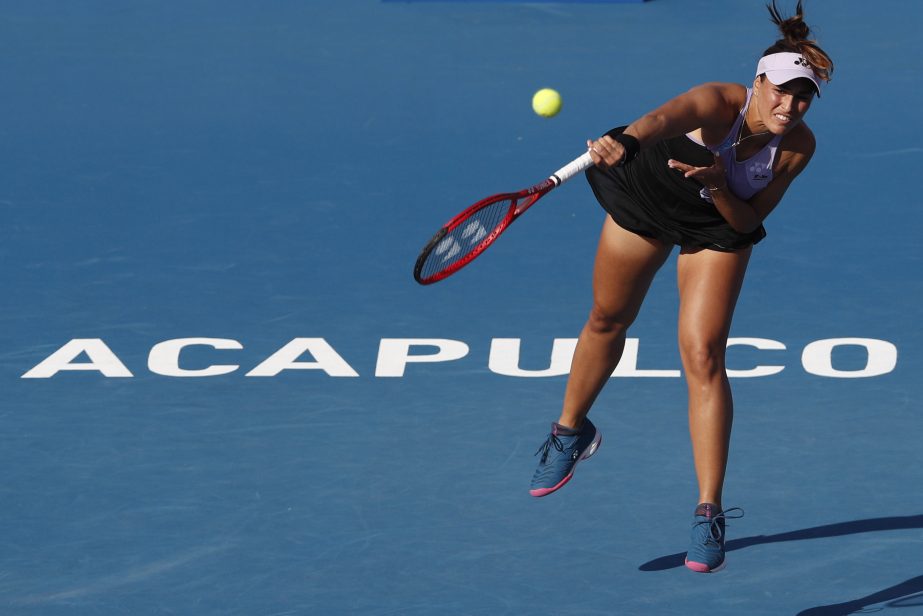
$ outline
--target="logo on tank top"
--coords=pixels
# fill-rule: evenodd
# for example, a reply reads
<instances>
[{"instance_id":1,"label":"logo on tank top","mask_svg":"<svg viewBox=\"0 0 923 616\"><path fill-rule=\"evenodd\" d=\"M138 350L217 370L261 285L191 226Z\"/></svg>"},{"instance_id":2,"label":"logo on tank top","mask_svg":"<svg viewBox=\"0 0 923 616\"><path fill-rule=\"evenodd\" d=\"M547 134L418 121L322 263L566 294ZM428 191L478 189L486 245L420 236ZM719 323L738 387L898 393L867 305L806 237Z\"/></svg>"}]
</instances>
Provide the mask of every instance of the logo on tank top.
<instances>
[{"instance_id":1,"label":"logo on tank top","mask_svg":"<svg viewBox=\"0 0 923 616\"><path fill-rule=\"evenodd\" d=\"M748 171L752 181L765 181L769 179L768 171L766 165L759 163L753 163L748 166Z\"/></svg>"}]
</instances>

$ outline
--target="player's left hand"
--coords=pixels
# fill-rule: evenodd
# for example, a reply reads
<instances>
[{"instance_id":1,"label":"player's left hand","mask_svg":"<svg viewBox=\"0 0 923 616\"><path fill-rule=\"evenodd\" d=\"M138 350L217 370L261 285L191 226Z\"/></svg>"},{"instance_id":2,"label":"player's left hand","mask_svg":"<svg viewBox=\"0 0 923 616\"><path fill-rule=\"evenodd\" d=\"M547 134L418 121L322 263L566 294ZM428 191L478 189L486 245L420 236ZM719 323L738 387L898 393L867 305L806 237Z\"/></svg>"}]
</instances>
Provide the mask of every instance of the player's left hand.
<instances>
[{"instance_id":1,"label":"player's left hand","mask_svg":"<svg viewBox=\"0 0 923 616\"><path fill-rule=\"evenodd\" d=\"M707 187L726 186L725 168L720 153L714 153L714 164L707 167L697 167L672 159L668 160L668 166L683 173L685 177L694 179Z\"/></svg>"}]
</instances>

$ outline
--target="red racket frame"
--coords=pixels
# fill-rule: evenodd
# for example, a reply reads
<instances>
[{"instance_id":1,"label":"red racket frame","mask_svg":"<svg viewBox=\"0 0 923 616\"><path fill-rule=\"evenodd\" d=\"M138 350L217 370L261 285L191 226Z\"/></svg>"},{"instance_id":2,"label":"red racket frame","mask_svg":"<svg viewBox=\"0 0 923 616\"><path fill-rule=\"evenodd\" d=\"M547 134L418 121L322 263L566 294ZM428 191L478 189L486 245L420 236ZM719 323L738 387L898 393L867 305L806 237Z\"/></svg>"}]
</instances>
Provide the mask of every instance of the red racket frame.
<instances>
[{"instance_id":1,"label":"red racket frame","mask_svg":"<svg viewBox=\"0 0 923 616\"><path fill-rule=\"evenodd\" d=\"M442 280L458 271L486 250L509 226L513 222L543 196L553 189L567 181L593 164L592 158L589 152L575 159L541 182L529 188L513 193L501 193L484 198L466 209L453 218L436 233L424 247L415 264L414 277L419 284L426 285ZM423 279L422 272L424 264L431 252L436 248L446 235L469 219L480 210L501 201L510 201L510 207L506 215L481 242L461 258L449 266Z\"/></svg>"},{"instance_id":2,"label":"red racket frame","mask_svg":"<svg viewBox=\"0 0 923 616\"><path fill-rule=\"evenodd\" d=\"M534 186L515 193L501 193L484 198L463 211L446 223L433 237L423 249L415 264L414 275L417 282L423 285L435 283L453 274L465 266L482 253L505 231L514 220L520 216L539 199L557 185L553 179L549 178ZM481 242L460 259L449 266L425 278L421 277L423 265L429 255L447 234L461 225L482 209L501 201L511 201L509 209L506 215Z\"/></svg>"}]
</instances>

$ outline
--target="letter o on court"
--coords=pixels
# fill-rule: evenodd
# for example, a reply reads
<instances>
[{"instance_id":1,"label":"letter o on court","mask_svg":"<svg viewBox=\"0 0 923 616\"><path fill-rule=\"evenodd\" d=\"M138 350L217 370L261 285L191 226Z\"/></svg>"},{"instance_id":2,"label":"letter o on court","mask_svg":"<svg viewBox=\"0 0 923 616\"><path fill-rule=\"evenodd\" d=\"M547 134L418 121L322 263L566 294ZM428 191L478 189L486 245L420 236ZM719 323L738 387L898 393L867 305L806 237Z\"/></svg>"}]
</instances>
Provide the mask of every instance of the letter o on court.
<instances>
[{"instance_id":1,"label":"letter o on court","mask_svg":"<svg viewBox=\"0 0 923 616\"><path fill-rule=\"evenodd\" d=\"M804 368L808 373L820 376L839 378L863 378L879 376L892 372L895 368L897 363L897 349L895 345L883 340L864 338L833 338L812 342L805 347L802 354L802 363ZM866 348L867 358L865 367L859 370L838 370L832 366L832 358L833 350L840 346L858 346Z\"/></svg>"}]
</instances>

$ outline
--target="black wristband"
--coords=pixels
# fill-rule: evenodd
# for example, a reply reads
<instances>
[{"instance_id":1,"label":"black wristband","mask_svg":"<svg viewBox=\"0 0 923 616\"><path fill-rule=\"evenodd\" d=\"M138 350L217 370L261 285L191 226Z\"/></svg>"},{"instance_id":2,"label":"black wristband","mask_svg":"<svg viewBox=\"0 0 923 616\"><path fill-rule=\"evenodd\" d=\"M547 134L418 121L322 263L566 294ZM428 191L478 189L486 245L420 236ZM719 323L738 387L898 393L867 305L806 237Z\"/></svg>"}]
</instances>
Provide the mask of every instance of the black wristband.
<instances>
[{"instance_id":1,"label":"black wristband","mask_svg":"<svg viewBox=\"0 0 923 616\"><path fill-rule=\"evenodd\" d=\"M621 162L621 164L629 163L636 158L640 150L640 143L637 138L636 138L623 132L614 136L613 139L624 147L625 151L625 155Z\"/></svg>"}]
</instances>

